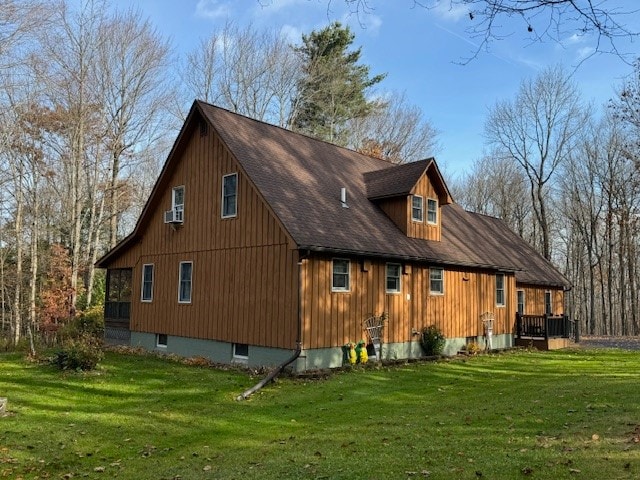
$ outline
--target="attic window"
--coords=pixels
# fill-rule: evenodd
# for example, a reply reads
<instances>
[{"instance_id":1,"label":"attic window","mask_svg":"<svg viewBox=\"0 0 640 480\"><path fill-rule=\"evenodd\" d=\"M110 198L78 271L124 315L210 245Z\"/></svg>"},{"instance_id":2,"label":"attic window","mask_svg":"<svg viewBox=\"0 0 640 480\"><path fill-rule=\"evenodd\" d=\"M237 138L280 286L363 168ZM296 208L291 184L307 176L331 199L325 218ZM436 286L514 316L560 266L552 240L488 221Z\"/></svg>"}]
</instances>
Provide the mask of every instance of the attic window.
<instances>
[{"instance_id":1,"label":"attic window","mask_svg":"<svg viewBox=\"0 0 640 480\"><path fill-rule=\"evenodd\" d=\"M417 222L423 222L423 196L413 195L412 198L412 215L411 220Z\"/></svg>"},{"instance_id":2,"label":"attic window","mask_svg":"<svg viewBox=\"0 0 640 480\"><path fill-rule=\"evenodd\" d=\"M222 182L222 210L221 214L222 218L232 218L237 216L237 172L223 176Z\"/></svg>"},{"instance_id":3,"label":"attic window","mask_svg":"<svg viewBox=\"0 0 640 480\"><path fill-rule=\"evenodd\" d=\"M429 198L427 201L427 223L434 225L437 225L438 221L437 215L438 211L438 201L434 199Z\"/></svg>"},{"instance_id":4,"label":"attic window","mask_svg":"<svg viewBox=\"0 0 640 480\"><path fill-rule=\"evenodd\" d=\"M165 212L165 217L164 219L165 223L175 224L179 224L183 223L184 219L184 208L185 186L178 186L172 188L172 203L171 210Z\"/></svg>"}]
</instances>

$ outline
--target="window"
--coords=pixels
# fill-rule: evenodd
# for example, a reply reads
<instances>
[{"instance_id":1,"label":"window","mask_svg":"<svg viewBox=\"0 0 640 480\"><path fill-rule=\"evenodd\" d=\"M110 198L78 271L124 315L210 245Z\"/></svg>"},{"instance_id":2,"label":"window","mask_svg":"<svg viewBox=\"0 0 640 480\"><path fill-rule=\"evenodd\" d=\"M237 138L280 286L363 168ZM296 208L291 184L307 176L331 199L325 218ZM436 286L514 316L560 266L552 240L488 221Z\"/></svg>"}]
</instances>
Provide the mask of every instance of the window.
<instances>
[{"instance_id":1,"label":"window","mask_svg":"<svg viewBox=\"0 0 640 480\"><path fill-rule=\"evenodd\" d=\"M167 335L165 334L157 334L156 337L156 347L165 348L167 347Z\"/></svg>"},{"instance_id":2,"label":"window","mask_svg":"<svg viewBox=\"0 0 640 480\"><path fill-rule=\"evenodd\" d=\"M332 267L332 291L350 291L350 261L343 259L334 259Z\"/></svg>"},{"instance_id":3,"label":"window","mask_svg":"<svg viewBox=\"0 0 640 480\"><path fill-rule=\"evenodd\" d=\"M419 222L423 222L423 197L416 195L412 196L412 221Z\"/></svg>"},{"instance_id":4,"label":"window","mask_svg":"<svg viewBox=\"0 0 640 480\"><path fill-rule=\"evenodd\" d=\"M142 268L142 276L141 297L141 301L146 302L151 302L153 297L153 278L154 264L144 264Z\"/></svg>"},{"instance_id":5,"label":"window","mask_svg":"<svg viewBox=\"0 0 640 480\"><path fill-rule=\"evenodd\" d=\"M496 306L505 306L505 283L504 285L505 278L504 274L496 274Z\"/></svg>"},{"instance_id":6,"label":"window","mask_svg":"<svg viewBox=\"0 0 640 480\"><path fill-rule=\"evenodd\" d=\"M180 262L179 279L179 286L178 299L179 303L191 303L192 293L192 262Z\"/></svg>"},{"instance_id":7,"label":"window","mask_svg":"<svg viewBox=\"0 0 640 480\"><path fill-rule=\"evenodd\" d=\"M550 291L546 291L545 294L545 314L550 315L552 315L552 296Z\"/></svg>"},{"instance_id":8,"label":"window","mask_svg":"<svg viewBox=\"0 0 640 480\"><path fill-rule=\"evenodd\" d=\"M521 315L523 315L525 310L525 294L524 290L517 290L517 312Z\"/></svg>"},{"instance_id":9,"label":"window","mask_svg":"<svg viewBox=\"0 0 640 480\"><path fill-rule=\"evenodd\" d=\"M386 264L386 293L397 293L401 292L401 265L397 264Z\"/></svg>"},{"instance_id":10,"label":"window","mask_svg":"<svg viewBox=\"0 0 640 480\"><path fill-rule=\"evenodd\" d=\"M436 225L438 222L437 214L438 208L438 204L437 200L433 199L427 199L427 223Z\"/></svg>"},{"instance_id":11,"label":"window","mask_svg":"<svg viewBox=\"0 0 640 480\"><path fill-rule=\"evenodd\" d=\"M237 213L237 173L227 175L223 176L222 185L222 218L229 218L236 217Z\"/></svg>"},{"instance_id":12,"label":"window","mask_svg":"<svg viewBox=\"0 0 640 480\"><path fill-rule=\"evenodd\" d=\"M184 208L184 186L173 187L172 194L172 209L174 213L174 220L179 222L183 222Z\"/></svg>"},{"instance_id":13,"label":"window","mask_svg":"<svg viewBox=\"0 0 640 480\"><path fill-rule=\"evenodd\" d=\"M249 353L249 348L247 344L234 343L233 346L233 357L239 359L248 359Z\"/></svg>"},{"instance_id":14,"label":"window","mask_svg":"<svg viewBox=\"0 0 640 480\"><path fill-rule=\"evenodd\" d=\"M444 272L442 268L430 268L429 272L430 278L430 293L436 295L440 295L444 294Z\"/></svg>"}]
</instances>

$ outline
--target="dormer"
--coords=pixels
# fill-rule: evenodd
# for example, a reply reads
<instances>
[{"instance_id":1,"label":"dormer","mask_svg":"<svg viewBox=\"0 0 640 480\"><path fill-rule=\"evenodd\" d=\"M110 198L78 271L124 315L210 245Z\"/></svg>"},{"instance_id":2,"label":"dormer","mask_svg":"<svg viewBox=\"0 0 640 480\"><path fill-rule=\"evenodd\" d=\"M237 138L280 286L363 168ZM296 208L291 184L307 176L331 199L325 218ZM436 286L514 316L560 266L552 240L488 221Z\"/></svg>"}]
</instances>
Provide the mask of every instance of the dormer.
<instances>
[{"instance_id":1,"label":"dormer","mask_svg":"<svg viewBox=\"0 0 640 480\"><path fill-rule=\"evenodd\" d=\"M452 203L452 198L434 159L429 159L395 166L381 170L365 173L364 177L367 189L367 197L382 209L385 213L398 227L408 237L439 241L441 237L441 206Z\"/></svg>"}]
</instances>

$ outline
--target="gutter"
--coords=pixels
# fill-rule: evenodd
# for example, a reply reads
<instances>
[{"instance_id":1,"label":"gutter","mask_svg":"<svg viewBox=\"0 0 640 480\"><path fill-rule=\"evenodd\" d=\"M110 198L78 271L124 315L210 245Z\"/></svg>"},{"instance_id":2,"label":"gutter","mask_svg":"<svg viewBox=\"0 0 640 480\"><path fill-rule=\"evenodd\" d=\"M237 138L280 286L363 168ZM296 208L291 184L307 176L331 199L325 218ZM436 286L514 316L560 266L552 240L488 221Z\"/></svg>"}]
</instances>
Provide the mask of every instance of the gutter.
<instances>
[{"instance_id":1,"label":"gutter","mask_svg":"<svg viewBox=\"0 0 640 480\"><path fill-rule=\"evenodd\" d=\"M307 245L299 247L301 250L340 255L346 255L370 258L382 258L390 260L424 263L440 266L467 267L496 270L506 273L514 273L525 270L523 268L470 262L454 261L443 260L440 258L434 258L411 255L403 255L375 252L357 251L346 249Z\"/></svg>"},{"instance_id":2,"label":"gutter","mask_svg":"<svg viewBox=\"0 0 640 480\"><path fill-rule=\"evenodd\" d=\"M303 260L309 256L310 252L299 251L299 259L297 263L298 267L298 306L297 310L298 320L298 327L296 343L296 348L294 351L292 356L276 368L263 379L252 387L246 390L235 399L238 401L246 400L251 395L256 392L275 379L287 366L295 361L300 355L302 351L302 340L303 322L301 302L302 298L302 272Z\"/></svg>"}]
</instances>

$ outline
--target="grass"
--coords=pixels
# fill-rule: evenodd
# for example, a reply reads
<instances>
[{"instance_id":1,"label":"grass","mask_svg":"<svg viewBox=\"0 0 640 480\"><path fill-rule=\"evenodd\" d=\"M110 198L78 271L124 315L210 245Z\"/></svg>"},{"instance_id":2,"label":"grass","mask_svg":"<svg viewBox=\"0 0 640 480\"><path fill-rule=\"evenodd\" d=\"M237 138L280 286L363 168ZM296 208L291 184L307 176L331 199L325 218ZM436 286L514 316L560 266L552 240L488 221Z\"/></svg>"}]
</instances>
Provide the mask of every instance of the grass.
<instances>
[{"instance_id":1,"label":"grass","mask_svg":"<svg viewBox=\"0 0 640 480\"><path fill-rule=\"evenodd\" d=\"M572 350L543 353L523 352L339 372L323 380L280 379L241 403L233 398L260 379L243 372L184 365L175 361L153 357L108 353L97 372L86 374L62 373L49 366L30 363L17 354L0 354L0 396L9 397L9 415L0 418L0 478L251 479L506 479L529 478L542 479L585 478L628 479L640 477L640 353L611 350Z\"/></svg>"}]
</instances>

